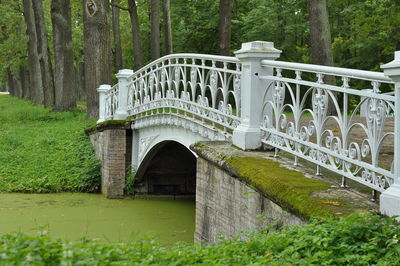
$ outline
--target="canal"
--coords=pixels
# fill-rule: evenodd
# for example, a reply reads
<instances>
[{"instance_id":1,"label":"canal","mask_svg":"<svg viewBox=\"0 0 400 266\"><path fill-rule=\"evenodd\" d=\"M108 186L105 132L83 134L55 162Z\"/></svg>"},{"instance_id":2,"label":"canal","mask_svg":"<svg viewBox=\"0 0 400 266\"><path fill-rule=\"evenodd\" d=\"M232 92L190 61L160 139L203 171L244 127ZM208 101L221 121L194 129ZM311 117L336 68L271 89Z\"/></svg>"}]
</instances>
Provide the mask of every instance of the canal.
<instances>
[{"instance_id":1,"label":"canal","mask_svg":"<svg viewBox=\"0 0 400 266\"><path fill-rule=\"evenodd\" d=\"M186 199L174 200L142 200L136 199L108 200L99 194L67 193L48 194L0 194L0 234L15 232L21 232L33 235L37 234L41 231L45 231L53 238L64 238L72 240L84 237L92 239L97 239L102 242L128 241L150 236L160 241L164 245L170 245L178 241L193 242L195 219L195 201Z\"/></svg>"}]
</instances>

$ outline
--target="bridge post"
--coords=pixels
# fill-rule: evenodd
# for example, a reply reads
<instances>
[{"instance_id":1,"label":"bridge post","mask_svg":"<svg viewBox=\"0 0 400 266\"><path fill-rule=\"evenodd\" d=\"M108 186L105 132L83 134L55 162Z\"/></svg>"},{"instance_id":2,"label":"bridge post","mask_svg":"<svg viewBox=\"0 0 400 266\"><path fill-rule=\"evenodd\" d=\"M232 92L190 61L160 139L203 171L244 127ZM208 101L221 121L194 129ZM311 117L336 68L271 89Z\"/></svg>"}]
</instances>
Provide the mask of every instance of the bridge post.
<instances>
[{"instance_id":1,"label":"bridge post","mask_svg":"<svg viewBox=\"0 0 400 266\"><path fill-rule=\"evenodd\" d=\"M390 216L396 216L400 215L400 132L400 66L400 51L396 51L394 60L391 62L381 66L384 71L384 74L390 78L395 82L395 115L394 146L394 183L385 191L381 194L380 199L380 213ZM400 220L400 218L396 219Z\"/></svg>"},{"instance_id":2,"label":"bridge post","mask_svg":"<svg viewBox=\"0 0 400 266\"><path fill-rule=\"evenodd\" d=\"M241 90L241 124L233 131L233 144L244 150L249 150L261 148L261 132L260 128L262 120L263 100L264 94L269 82L258 78L261 76L273 74L273 68L261 67L261 60L267 59L272 60L279 58L281 51L275 48L273 42L254 41L254 42L243 43L241 49L235 52L236 56L242 63Z\"/></svg>"},{"instance_id":3,"label":"bridge post","mask_svg":"<svg viewBox=\"0 0 400 266\"><path fill-rule=\"evenodd\" d=\"M121 69L116 75L116 76L118 80L119 93L118 94L118 108L115 114L115 115L114 119L118 120L122 120L126 119L128 115L127 111L128 97L128 93L129 89L130 79L133 74L133 70L127 69Z\"/></svg>"},{"instance_id":4,"label":"bridge post","mask_svg":"<svg viewBox=\"0 0 400 266\"><path fill-rule=\"evenodd\" d=\"M111 88L111 86L109 85L100 85L97 91L99 94L99 120L96 122L98 123L102 122L106 120L106 94Z\"/></svg>"}]
</instances>

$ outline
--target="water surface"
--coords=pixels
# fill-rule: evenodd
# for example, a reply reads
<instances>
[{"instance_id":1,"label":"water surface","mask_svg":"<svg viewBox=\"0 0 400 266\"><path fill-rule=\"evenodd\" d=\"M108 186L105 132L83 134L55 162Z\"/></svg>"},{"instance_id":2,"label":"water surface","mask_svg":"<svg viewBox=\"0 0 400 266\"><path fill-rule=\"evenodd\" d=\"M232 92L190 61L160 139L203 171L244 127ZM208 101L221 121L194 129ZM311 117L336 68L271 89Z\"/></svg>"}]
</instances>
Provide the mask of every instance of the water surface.
<instances>
[{"instance_id":1,"label":"water surface","mask_svg":"<svg viewBox=\"0 0 400 266\"><path fill-rule=\"evenodd\" d=\"M0 234L15 232L22 232L33 235L42 230L48 231L50 236L56 238L77 239L81 237L94 238L102 242L113 242L119 240L127 241L150 235L156 238L163 244L169 245L178 241L193 242L195 211L195 202L188 200L141 200L137 199L109 200L98 194L69 193L47 194L11 194L0 194Z\"/></svg>"}]
</instances>

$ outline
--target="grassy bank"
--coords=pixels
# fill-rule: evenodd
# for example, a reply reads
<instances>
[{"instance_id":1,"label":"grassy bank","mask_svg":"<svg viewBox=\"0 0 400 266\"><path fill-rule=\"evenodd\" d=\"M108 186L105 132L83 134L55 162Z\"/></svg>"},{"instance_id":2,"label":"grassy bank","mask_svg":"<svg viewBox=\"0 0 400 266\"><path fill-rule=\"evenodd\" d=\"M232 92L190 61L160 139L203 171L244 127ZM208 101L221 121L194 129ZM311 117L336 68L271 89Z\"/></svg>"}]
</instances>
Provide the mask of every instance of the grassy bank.
<instances>
[{"instance_id":1,"label":"grassy bank","mask_svg":"<svg viewBox=\"0 0 400 266\"><path fill-rule=\"evenodd\" d=\"M66 191L93 192L99 190L100 180L99 162L94 156L91 145L83 130L95 122L87 121L85 111L77 109L69 112L54 113L40 106L35 106L30 102L7 95L0 95L0 192L37 192L41 193Z\"/></svg>"},{"instance_id":2,"label":"grassy bank","mask_svg":"<svg viewBox=\"0 0 400 266\"><path fill-rule=\"evenodd\" d=\"M270 233L266 231L252 234L246 242L239 239L225 240L216 245L205 247L182 244L178 244L171 248L165 249L153 241L146 239L129 243L101 244L88 240L73 242L62 240L53 240L45 235L34 237L19 234L1 236L0 241L0 264L5 265L149 265L376 265L398 265L400 250L398 243L400 239L400 227L392 220L372 215L354 215L346 218L336 218L316 220L308 226L283 229Z\"/></svg>"}]
</instances>

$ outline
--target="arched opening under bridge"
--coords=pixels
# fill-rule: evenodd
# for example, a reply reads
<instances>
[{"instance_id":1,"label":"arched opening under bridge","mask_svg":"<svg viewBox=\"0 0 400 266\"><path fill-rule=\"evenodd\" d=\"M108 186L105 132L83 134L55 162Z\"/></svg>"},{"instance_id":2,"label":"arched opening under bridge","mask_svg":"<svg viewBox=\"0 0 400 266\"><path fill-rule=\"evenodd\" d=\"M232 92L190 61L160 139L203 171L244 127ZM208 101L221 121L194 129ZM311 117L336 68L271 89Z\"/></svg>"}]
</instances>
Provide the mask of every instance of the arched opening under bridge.
<instances>
[{"instance_id":1,"label":"arched opening under bridge","mask_svg":"<svg viewBox=\"0 0 400 266\"><path fill-rule=\"evenodd\" d=\"M136 174L135 189L139 194L160 195L189 196L194 196L196 189L196 157L187 147L175 141L164 141L157 144L147 153Z\"/></svg>"}]
</instances>

